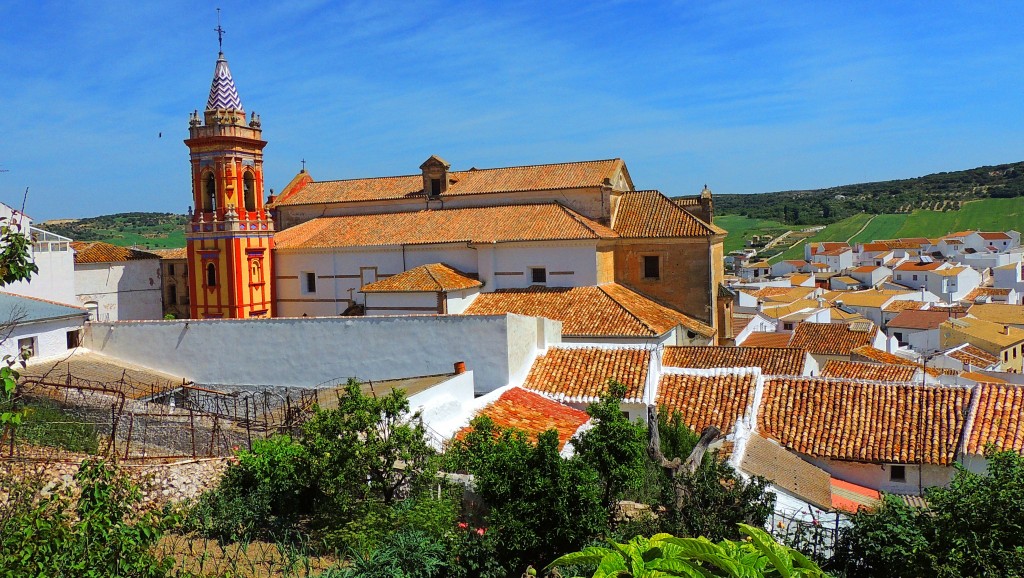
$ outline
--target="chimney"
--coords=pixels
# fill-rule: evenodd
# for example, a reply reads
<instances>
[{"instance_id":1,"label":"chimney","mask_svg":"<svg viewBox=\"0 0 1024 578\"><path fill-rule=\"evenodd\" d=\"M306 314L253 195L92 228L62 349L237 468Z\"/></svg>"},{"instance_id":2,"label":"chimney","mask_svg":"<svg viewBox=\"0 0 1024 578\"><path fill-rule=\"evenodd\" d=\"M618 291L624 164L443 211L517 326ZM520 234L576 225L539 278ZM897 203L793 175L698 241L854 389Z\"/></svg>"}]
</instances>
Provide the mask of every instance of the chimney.
<instances>
[{"instance_id":1,"label":"chimney","mask_svg":"<svg viewBox=\"0 0 1024 578\"><path fill-rule=\"evenodd\" d=\"M1003 334L1005 335L1009 335L1010 333L1010 325L1004 325L1003 328Z\"/></svg>"},{"instance_id":2,"label":"chimney","mask_svg":"<svg viewBox=\"0 0 1024 578\"><path fill-rule=\"evenodd\" d=\"M457 375L465 373L466 369L466 365L464 361L458 361L454 363L454 373Z\"/></svg>"}]
</instances>

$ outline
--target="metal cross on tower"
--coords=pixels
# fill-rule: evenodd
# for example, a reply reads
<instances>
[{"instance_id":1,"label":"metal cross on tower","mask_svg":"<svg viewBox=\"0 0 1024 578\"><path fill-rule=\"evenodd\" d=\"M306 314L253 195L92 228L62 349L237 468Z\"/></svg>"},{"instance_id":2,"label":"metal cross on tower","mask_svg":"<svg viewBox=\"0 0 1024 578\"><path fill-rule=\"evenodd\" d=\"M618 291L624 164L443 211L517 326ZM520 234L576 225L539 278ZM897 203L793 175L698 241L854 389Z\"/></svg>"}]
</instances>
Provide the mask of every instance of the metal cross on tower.
<instances>
[{"instance_id":1,"label":"metal cross on tower","mask_svg":"<svg viewBox=\"0 0 1024 578\"><path fill-rule=\"evenodd\" d=\"M213 30L218 33L218 37L219 51L222 52L222 45L223 35L226 31L221 27L220 16L221 9L217 7L217 20L218 26Z\"/></svg>"}]
</instances>

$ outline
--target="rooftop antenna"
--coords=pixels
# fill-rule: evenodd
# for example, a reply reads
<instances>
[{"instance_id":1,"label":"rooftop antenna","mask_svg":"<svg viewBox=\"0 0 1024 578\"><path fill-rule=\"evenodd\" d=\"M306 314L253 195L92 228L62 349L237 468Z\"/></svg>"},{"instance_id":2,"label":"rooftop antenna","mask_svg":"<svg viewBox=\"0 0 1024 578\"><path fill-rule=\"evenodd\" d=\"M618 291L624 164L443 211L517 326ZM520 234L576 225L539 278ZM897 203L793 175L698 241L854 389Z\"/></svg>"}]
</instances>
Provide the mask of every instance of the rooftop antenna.
<instances>
[{"instance_id":1,"label":"rooftop antenna","mask_svg":"<svg viewBox=\"0 0 1024 578\"><path fill-rule=\"evenodd\" d=\"M217 13L217 22L218 26L213 30L218 33L219 52L223 53L222 46L223 35L226 31L221 27L220 16L221 9L219 7L216 9Z\"/></svg>"}]
</instances>

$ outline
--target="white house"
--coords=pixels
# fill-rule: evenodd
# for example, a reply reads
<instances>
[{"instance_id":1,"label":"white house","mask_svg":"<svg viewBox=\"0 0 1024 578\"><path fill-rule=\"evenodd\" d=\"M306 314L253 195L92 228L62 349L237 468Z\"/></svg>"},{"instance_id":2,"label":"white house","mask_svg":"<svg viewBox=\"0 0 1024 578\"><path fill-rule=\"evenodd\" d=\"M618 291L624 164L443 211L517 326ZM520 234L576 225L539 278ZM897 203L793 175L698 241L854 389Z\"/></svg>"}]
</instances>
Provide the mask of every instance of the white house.
<instances>
[{"instance_id":1,"label":"white house","mask_svg":"<svg viewBox=\"0 0 1024 578\"><path fill-rule=\"evenodd\" d=\"M1021 299L1024 294L1024 266L1020 263L1010 263L1010 264L994 268L992 271L993 288L1005 288L1013 290L1017 297L1016 303L1021 303Z\"/></svg>"},{"instance_id":2,"label":"white house","mask_svg":"<svg viewBox=\"0 0 1024 578\"><path fill-rule=\"evenodd\" d=\"M807 273L811 272L808 262L801 260L784 260L771 265L771 276L775 277L779 277L795 273Z\"/></svg>"},{"instance_id":3,"label":"white house","mask_svg":"<svg viewBox=\"0 0 1024 578\"><path fill-rule=\"evenodd\" d=\"M0 356L16 356L25 350L30 357L43 359L64 355L79 346L82 329L88 314L86 309L35 298L0 292L0 322L3 326L6 337L0 344Z\"/></svg>"},{"instance_id":4,"label":"white house","mask_svg":"<svg viewBox=\"0 0 1024 578\"><path fill-rule=\"evenodd\" d=\"M948 310L908 310L902 311L889 321L886 327L886 334L891 338L895 338L901 347L909 347L915 351L923 354L927 354L938 350L940 346L940 337L939 333L941 324L949 318Z\"/></svg>"},{"instance_id":5,"label":"white house","mask_svg":"<svg viewBox=\"0 0 1024 578\"><path fill-rule=\"evenodd\" d=\"M406 271L363 286L360 291L365 294L365 312L369 315L389 315L462 313L479 293L482 283L477 279L441 263L435 263L412 268Z\"/></svg>"},{"instance_id":6,"label":"white house","mask_svg":"<svg viewBox=\"0 0 1024 578\"><path fill-rule=\"evenodd\" d=\"M75 295L74 262L70 239L41 229L34 226L31 218L0 202L0 219L19 224L20 230L30 238L31 244L29 251L31 260L36 264L38 270L29 281L19 281L3 287L5 292L68 304L76 303Z\"/></svg>"},{"instance_id":7,"label":"white house","mask_svg":"<svg viewBox=\"0 0 1024 578\"><path fill-rule=\"evenodd\" d=\"M864 266L855 267L846 272L849 276L861 282L866 287L874 287L878 285L888 278L892 276L893 271L886 267L878 265L862 265Z\"/></svg>"},{"instance_id":8,"label":"white house","mask_svg":"<svg viewBox=\"0 0 1024 578\"><path fill-rule=\"evenodd\" d=\"M926 288L930 292L938 296L946 303L956 303L978 287L981 282L981 274L973 268L965 266L953 266L940 268L923 274Z\"/></svg>"},{"instance_id":9,"label":"white house","mask_svg":"<svg viewBox=\"0 0 1024 578\"><path fill-rule=\"evenodd\" d=\"M73 242L75 269L75 286L77 301L89 311L91 320L104 321L161 319L163 315L163 297L159 256L143 251L102 242Z\"/></svg>"}]
</instances>

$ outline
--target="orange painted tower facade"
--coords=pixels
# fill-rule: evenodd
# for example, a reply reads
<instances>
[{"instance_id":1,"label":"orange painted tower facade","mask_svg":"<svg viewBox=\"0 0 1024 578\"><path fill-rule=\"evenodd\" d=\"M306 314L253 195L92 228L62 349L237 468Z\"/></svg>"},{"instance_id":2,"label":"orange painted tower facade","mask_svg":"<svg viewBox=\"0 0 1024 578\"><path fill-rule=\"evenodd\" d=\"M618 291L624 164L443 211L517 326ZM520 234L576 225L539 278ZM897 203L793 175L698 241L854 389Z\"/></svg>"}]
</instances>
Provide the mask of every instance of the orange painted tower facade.
<instances>
[{"instance_id":1,"label":"orange painted tower facade","mask_svg":"<svg viewBox=\"0 0 1024 578\"><path fill-rule=\"evenodd\" d=\"M219 53L208 102L201 118L197 110L190 117L189 138L184 141L190 150L194 209L186 231L189 279L192 318L245 318L273 316L273 223L264 207L263 150L267 143L263 140L259 116L253 113L248 121L224 55Z\"/></svg>"}]
</instances>

